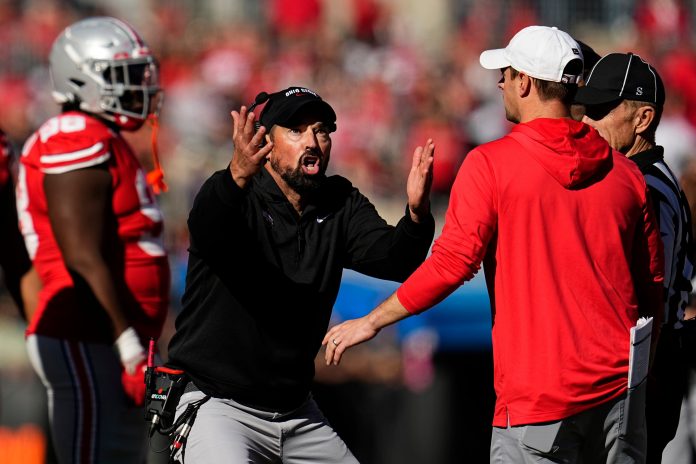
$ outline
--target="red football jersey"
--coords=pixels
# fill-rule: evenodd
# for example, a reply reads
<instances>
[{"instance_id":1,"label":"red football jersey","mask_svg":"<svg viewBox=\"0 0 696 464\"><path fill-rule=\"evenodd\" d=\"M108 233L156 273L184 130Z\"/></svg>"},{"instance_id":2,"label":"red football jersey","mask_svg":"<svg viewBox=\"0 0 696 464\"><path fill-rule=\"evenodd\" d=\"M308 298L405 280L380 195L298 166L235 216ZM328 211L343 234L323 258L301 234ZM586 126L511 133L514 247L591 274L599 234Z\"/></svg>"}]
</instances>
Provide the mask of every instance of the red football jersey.
<instances>
[{"instance_id":1,"label":"red football jersey","mask_svg":"<svg viewBox=\"0 0 696 464\"><path fill-rule=\"evenodd\" d=\"M66 339L109 343L113 342L112 326L106 312L95 305L77 301L72 279L65 267L60 251L53 234L47 212L47 205L43 184L44 176L58 174L106 163L112 178L112 210L117 224L124 279L129 291L124 297L126 316L141 337L158 337L167 313L170 275L166 253L162 243L162 215L146 182L144 173L130 146L121 136L98 119L80 112L67 112L45 122L26 142L22 152L16 191L20 225L29 254L43 282L37 311L27 330L27 334L33 333Z\"/></svg>"}]
</instances>

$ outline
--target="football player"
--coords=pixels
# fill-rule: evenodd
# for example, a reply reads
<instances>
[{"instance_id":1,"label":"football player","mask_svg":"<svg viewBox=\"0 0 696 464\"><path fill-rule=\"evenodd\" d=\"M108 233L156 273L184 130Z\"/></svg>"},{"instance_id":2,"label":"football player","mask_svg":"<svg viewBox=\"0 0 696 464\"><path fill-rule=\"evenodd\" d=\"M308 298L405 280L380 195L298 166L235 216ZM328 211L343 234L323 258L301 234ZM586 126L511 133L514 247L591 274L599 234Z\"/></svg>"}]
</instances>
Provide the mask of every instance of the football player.
<instances>
[{"instance_id":1,"label":"football player","mask_svg":"<svg viewBox=\"0 0 696 464\"><path fill-rule=\"evenodd\" d=\"M48 391L52 438L59 463L142 463L145 453L144 390L145 342L159 336L166 316L170 276L166 253L162 243L162 217L143 169L121 132L139 130L149 117L156 118L160 93L157 63L140 35L124 21L107 17L93 17L71 24L56 38L49 56L54 100L63 107L61 114L48 120L26 141L22 153L17 192L20 226L31 258L43 282L37 309L27 329L27 344L31 363Z\"/></svg>"}]
</instances>

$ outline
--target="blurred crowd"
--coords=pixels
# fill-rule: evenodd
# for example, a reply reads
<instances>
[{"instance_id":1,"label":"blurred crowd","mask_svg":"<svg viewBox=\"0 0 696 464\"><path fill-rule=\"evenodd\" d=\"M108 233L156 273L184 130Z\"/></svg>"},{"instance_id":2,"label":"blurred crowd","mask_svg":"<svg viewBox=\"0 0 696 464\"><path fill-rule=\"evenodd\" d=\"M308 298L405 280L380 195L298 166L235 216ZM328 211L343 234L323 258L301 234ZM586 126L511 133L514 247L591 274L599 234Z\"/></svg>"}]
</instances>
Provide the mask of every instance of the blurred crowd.
<instances>
[{"instance_id":1,"label":"blurred crowd","mask_svg":"<svg viewBox=\"0 0 696 464\"><path fill-rule=\"evenodd\" d=\"M219 1L152 0L147 2L92 0L6 0L0 3L0 38L5 45L0 52L0 124L18 149L37 124L58 110L47 91L47 56L51 43L61 29L79 17L98 14L114 15L134 24L143 34L161 63L161 77L165 95L159 144L171 192L162 197L172 244L185 240L181 232L193 193L212 170L224 167L231 153L230 110L252 102L257 93L299 84L316 89L338 110L338 130L334 137L332 169L345 175L372 197L403 202L402 184L412 147L432 136L438 145L434 192L437 205L444 208L451 182L465 153L474 146L502 135L508 127L497 99L496 76L478 66L479 51L506 42L514 31L528 24L559 24L602 54L611 51L634 51L656 65L667 83L669 101L661 128L667 135L658 139L668 154L680 160L688 158L696 122L696 56L691 46L692 23L690 5L679 0L612 0L588 2L528 0L466 1L438 0L425 3L406 0L278 0L225 2ZM147 165L151 141L145 132L134 141Z\"/></svg>"},{"instance_id":2,"label":"blurred crowd","mask_svg":"<svg viewBox=\"0 0 696 464\"><path fill-rule=\"evenodd\" d=\"M338 115L338 130L334 135L331 170L342 173L373 198L400 214L405 196L402 187L412 149L430 136L437 142L434 191L436 211L444 211L451 182L468 149L504 134L508 127L498 101L497 76L477 65L480 50L505 43L516 30L530 24L557 24L594 48L600 55L612 51L634 51L656 65L665 79L669 98L657 142L666 146L668 159L677 171L692 154L696 131L696 54L691 46L692 25L691 4L680 0L535 1L531 0L464 1L358 0L171 1L43 0L5 0L0 3L0 39L5 45L0 52L0 123L17 149L42 120L59 111L48 92L47 56L53 39L66 25L83 16L105 14L120 17L140 29L159 60L165 97L162 108L159 147L170 190L160 199L165 212L170 249L186 254L185 220L193 194L211 171L225 167L231 153L231 110L252 102L256 94L297 84L312 87L334 106ZM142 130L133 140L146 166L150 163L150 136Z\"/></svg>"},{"instance_id":3,"label":"blurred crowd","mask_svg":"<svg viewBox=\"0 0 696 464\"><path fill-rule=\"evenodd\" d=\"M451 183L465 154L475 146L501 136L509 130L496 85L499 76L480 67L478 60L481 50L503 46L518 29L531 24L557 25L592 47L601 55L614 51L638 53L659 70L667 88L667 102L657 135L657 143L664 146L667 161L679 176L696 178L696 80L695 2L679 0L308 0L0 0L0 123L18 154L27 136L49 116L60 112L49 92L47 59L51 44L63 28L81 17L105 14L118 17L135 25L159 59L164 96L158 142L169 191L161 196L173 272L174 312L183 288L188 240L185 221L195 192L213 171L226 167L232 152L230 111L253 102L257 93L298 85L315 89L334 107L338 116L330 172L340 172L370 197L387 219L400 217L406 200L404 185L413 148L431 137L436 144L433 196L437 225L440 229ZM145 166L151 166L151 130L127 135Z\"/></svg>"}]
</instances>

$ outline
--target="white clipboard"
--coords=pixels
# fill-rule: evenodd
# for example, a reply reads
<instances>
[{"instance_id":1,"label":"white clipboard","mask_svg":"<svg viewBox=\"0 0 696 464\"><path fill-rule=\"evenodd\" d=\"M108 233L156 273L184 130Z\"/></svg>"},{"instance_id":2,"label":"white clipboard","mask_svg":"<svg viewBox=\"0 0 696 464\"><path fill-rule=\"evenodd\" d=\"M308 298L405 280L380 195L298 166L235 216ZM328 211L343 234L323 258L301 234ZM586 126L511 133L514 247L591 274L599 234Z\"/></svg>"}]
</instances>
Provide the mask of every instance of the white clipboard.
<instances>
[{"instance_id":1,"label":"white clipboard","mask_svg":"<svg viewBox=\"0 0 696 464\"><path fill-rule=\"evenodd\" d=\"M651 339L653 320L652 316L648 318L642 317L637 321L636 326L631 328L630 333L629 369L628 378L628 388L633 388L641 383L647 377L649 365L650 355Z\"/></svg>"}]
</instances>

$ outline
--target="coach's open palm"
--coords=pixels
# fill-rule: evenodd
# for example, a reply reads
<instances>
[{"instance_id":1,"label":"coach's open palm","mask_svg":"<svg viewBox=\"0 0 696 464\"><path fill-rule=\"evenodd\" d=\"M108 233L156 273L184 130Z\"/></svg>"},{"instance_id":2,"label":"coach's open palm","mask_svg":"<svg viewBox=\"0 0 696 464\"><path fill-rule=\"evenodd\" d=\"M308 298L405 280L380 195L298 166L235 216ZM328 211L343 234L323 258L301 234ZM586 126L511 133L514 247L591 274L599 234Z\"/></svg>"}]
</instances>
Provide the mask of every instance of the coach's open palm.
<instances>
[{"instance_id":1,"label":"coach's open palm","mask_svg":"<svg viewBox=\"0 0 696 464\"><path fill-rule=\"evenodd\" d=\"M435 146L432 139L428 139L424 147L418 147L414 150L411 169L407 181L407 193L409 209L413 222L420 222L420 219L429 214L430 210L430 191L432 183L433 171L433 158Z\"/></svg>"},{"instance_id":2,"label":"coach's open palm","mask_svg":"<svg viewBox=\"0 0 696 464\"><path fill-rule=\"evenodd\" d=\"M258 173L265 163L267 157L273 146L272 141L260 147L267 131L265 127L261 126L257 132L254 124L256 120L254 112L248 112L246 107L242 106L239 112L233 110L231 114L233 121L233 136L234 150L232 159L230 165L230 172L235 182L240 188L244 188L246 184L254 175Z\"/></svg>"}]
</instances>

